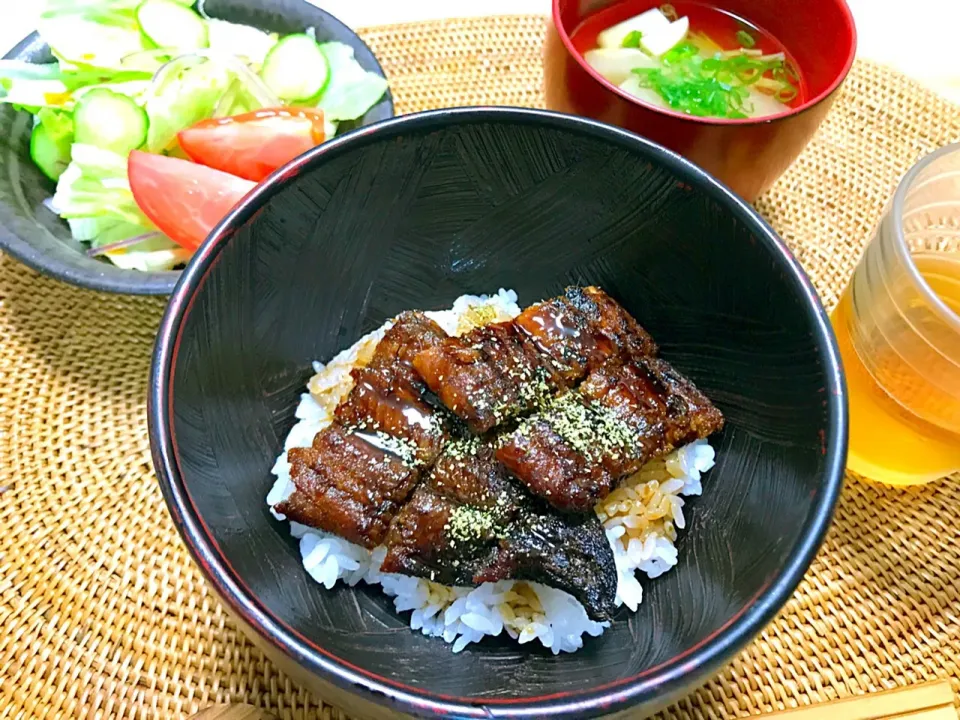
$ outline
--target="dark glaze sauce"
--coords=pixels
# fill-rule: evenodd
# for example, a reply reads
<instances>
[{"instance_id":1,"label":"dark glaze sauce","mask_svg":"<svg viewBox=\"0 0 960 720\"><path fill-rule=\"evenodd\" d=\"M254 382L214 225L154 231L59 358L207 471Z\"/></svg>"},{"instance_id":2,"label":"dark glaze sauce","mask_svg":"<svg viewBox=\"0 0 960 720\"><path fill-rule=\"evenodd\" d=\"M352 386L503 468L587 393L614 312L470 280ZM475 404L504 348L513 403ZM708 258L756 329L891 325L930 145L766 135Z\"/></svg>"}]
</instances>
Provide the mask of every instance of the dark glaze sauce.
<instances>
[{"instance_id":1,"label":"dark glaze sauce","mask_svg":"<svg viewBox=\"0 0 960 720\"><path fill-rule=\"evenodd\" d=\"M594 619L607 619L614 608L617 574L612 551L593 508L621 476L670 444L711 432L723 418L691 384L659 359L652 339L621 306L599 288L569 288L563 295L532 306L511 322L488 324L452 338L420 313L403 313L385 334L367 367L353 370L354 388L335 410L335 422L315 437L312 448L294 448L288 453L296 492L276 508L293 520L331 532L366 547L387 546L384 572L399 572L456 586L511 578L543 582L573 594Z\"/></svg>"},{"instance_id":2,"label":"dark glaze sauce","mask_svg":"<svg viewBox=\"0 0 960 720\"><path fill-rule=\"evenodd\" d=\"M448 412L425 401L423 385L411 366L413 356L446 337L442 329L420 313L402 313L378 344L368 367L353 369L354 388L335 410L335 422L316 436L311 449L294 448L288 453L291 463L291 476L297 491L276 509L294 520L338 535L370 549L381 543L394 514L405 504L424 470L432 465L449 436Z\"/></svg>"},{"instance_id":3,"label":"dark glaze sauce","mask_svg":"<svg viewBox=\"0 0 960 720\"><path fill-rule=\"evenodd\" d=\"M612 551L597 516L591 514L577 519L561 516L523 490L495 460L493 443L473 439L450 443L392 523L385 541L388 551L381 570L423 577L448 585L475 585L509 578L542 582L567 591L580 601L594 620L607 620L614 609L617 577Z\"/></svg>"},{"instance_id":4,"label":"dark glaze sauce","mask_svg":"<svg viewBox=\"0 0 960 720\"><path fill-rule=\"evenodd\" d=\"M554 400L539 413L526 420L500 444L496 458L534 494L564 512L588 512L614 488L617 482L640 469L648 460L663 455L688 442L708 436L723 426L723 416L693 384L659 358L640 357L626 360L614 359L590 373L579 388Z\"/></svg>"}]
</instances>

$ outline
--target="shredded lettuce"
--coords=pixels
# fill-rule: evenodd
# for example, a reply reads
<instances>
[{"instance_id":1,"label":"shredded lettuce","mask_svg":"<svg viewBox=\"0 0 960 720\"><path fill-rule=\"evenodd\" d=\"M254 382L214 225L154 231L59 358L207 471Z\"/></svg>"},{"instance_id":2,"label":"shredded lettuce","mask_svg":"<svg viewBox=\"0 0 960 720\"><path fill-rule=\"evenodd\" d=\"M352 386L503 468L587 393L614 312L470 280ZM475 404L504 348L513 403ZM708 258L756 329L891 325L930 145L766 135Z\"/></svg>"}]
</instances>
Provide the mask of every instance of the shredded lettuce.
<instances>
[{"instance_id":1,"label":"shredded lettuce","mask_svg":"<svg viewBox=\"0 0 960 720\"><path fill-rule=\"evenodd\" d=\"M214 112L214 117L227 117L255 111L267 106L251 93L247 85L238 78L233 81L227 91L220 100Z\"/></svg>"},{"instance_id":2,"label":"shredded lettuce","mask_svg":"<svg viewBox=\"0 0 960 720\"><path fill-rule=\"evenodd\" d=\"M153 74L171 59L170 51L166 49L149 49L126 56L121 61L124 67L134 70L139 70Z\"/></svg>"},{"instance_id":3,"label":"shredded lettuce","mask_svg":"<svg viewBox=\"0 0 960 720\"><path fill-rule=\"evenodd\" d=\"M88 15L75 16L67 15L58 15L50 18L41 18L38 24L38 33L58 56L72 66L116 70L124 70L123 57L145 50L144 38L136 23L128 27L105 23Z\"/></svg>"},{"instance_id":4,"label":"shredded lettuce","mask_svg":"<svg viewBox=\"0 0 960 720\"><path fill-rule=\"evenodd\" d=\"M59 181L51 205L69 224L74 238L98 247L146 234L154 230L152 223L144 216L134 202L127 178L125 157L93 146L76 143L72 147L73 159ZM156 235L130 246L104 253L118 267L143 271L169 270L188 261L192 253L162 235Z\"/></svg>"},{"instance_id":5,"label":"shredded lettuce","mask_svg":"<svg viewBox=\"0 0 960 720\"><path fill-rule=\"evenodd\" d=\"M10 104L35 114L43 107L62 107L69 101L68 88L61 78L62 74L57 64L33 64L16 60L0 60L0 104Z\"/></svg>"},{"instance_id":6,"label":"shredded lettuce","mask_svg":"<svg viewBox=\"0 0 960 720\"><path fill-rule=\"evenodd\" d=\"M71 90L95 83L113 83L150 80L153 72L128 68L117 70L71 66L65 67L60 63L33 64L17 60L0 60L0 82L5 88L22 81L59 81Z\"/></svg>"},{"instance_id":7,"label":"shredded lettuce","mask_svg":"<svg viewBox=\"0 0 960 720\"><path fill-rule=\"evenodd\" d=\"M318 105L332 122L358 119L382 98L387 89L387 81L375 73L365 71L355 59L354 50L346 44L330 42L319 45L329 65L330 79L327 87L321 95Z\"/></svg>"},{"instance_id":8,"label":"shredded lettuce","mask_svg":"<svg viewBox=\"0 0 960 720\"><path fill-rule=\"evenodd\" d=\"M212 61L191 62L185 57L182 69L174 68L167 79L153 88L153 93L147 97L145 107L150 122L146 147L149 152L162 152L172 145L178 132L204 119L212 117L218 104L233 80L232 72Z\"/></svg>"},{"instance_id":9,"label":"shredded lettuce","mask_svg":"<svg viewBox=\"0 0 960 720\"><path fill-rule=\"evenodd\" d=\"M120 268L144 271L169 270L176 266L187 263L192 253L178 245L163 235L157 234L129 246L105 252L104 255ZM100 247L150 233L150 229L121 220L108 217L68 219L72 235L76 240L90 243L93 248Z\"/></svg>"},{"instance_id":10,"label":"shredded lettuce","mask_svg":"<svg viewBox=\"0 0 960 720\"><path fill-rule=\"evenodd\" d=\"M326 115L324 115L324 124L325 138L330 139L334 137L338 129L338 123L332 120Z\"/></svg>"},{"instance_id":11,"label":"shredded lettuce","mask_svg":"<svg viewBox=\"0 0 960 720\"><path fill-rule=\"evenodd\" d=\"M146 240L132 247L106 253L105 254L114 264L123 269L134 270L145 272L172 270L177 266L186 264L192 255L192 251L186 250L164 237Z\"/></svg>"},{"instance_id":12,"label":"shredded lettuce","mask_svg":"<svg viewBox=\"0 0 960 720\"><path fill-rule=\"evenodd\" d=\"M95 87L107 87L126 94L142 93L151 74L146 72L128 70L116 71L105 69L74 69L64 70L58 63L40 64L35 65L17 60L0 60L0 103L7 103L31 109L34 114L42 107L70 109L79 94Z\"/></svg>"},{"instance_id":13,"label":"shredded lettuce","mask_svg":"<svg viewBox=\"0 0 960 720\"><path fill-rule=\"evenodd\" d=\"M267 53L277 43L278 37L274 34L270 34L253 27L229 22L217 19L211 19L207 21L208 33L208 44L211 51L234 55L243 59L259 68L263 63Z\"/></svg>"},{"instance_id":14,"label":"shredded lettuce","mask_svg":"<svg viewBox=\"0 0 960 720\"><path fill-rule=\"evenodd\" d=\"M62 73L57 63L36 64L14 59L1 59L0 64L0 79L12 81L21 80L60 80Z\"/></svg>"},{"instance_id":15,"label":"shredded lettuce","mask_svg":"<svg viewBox=\"0 0 960 720\"><path fill-rule=\"evenodd\" d=\"M97 238L102 236L101 242L105 244L116 240L106 238L106 233L115 227L120 226L126 228L136 228L140 227L126 222L107 217L68 218L67 221L74 239L83 242L87 242L97 246Z\"/></svg>"},{"instance_id":16,"label":"shredded lettuce","mask_svg":"<svg viewBox=\"0 0 960 720\"><path fill-rule=\"evenodd\" d=\"M129 22L138 6L143 0L45 0L42 4L41 18L55 18L78 15L99 18L104 18L105 23L112 19L116 22Z\"/></svg>"},{"instance_id":17,"label":"shredded lettuce","mask_svg":"<svg viewBox=\"0 0 960 720\"><path fill-rule=\"evenodd\" d=\"M66 85L58 80L25 79L17 80L0 79L0 103L12 104L35 114L42 107L59 108L67 106L72 102L72 97Z\"/></svg>"},{"instance_id":18,"label":"shredded lettuce","mask_svg":"<svg viewBox=\"0 0 960 720\"><path fill-rule=\"evenodd\" d=\"M129 80L131 81L112 82L100 83L86 86L82 88L78 88L73 94L74 100L78 100L85 94L93 90L104 89L133 98L136 101L147 92L150 87L150 82L147 80Z\"/></svg>"},{"instance_id":19,"label":"shredded lettuce","mask_svg":"<svg viewBox=\"0 0 960 720\"><path fill-rule=\"evenodd\" d=\"M75 143L71 149L72 160L60 178L52 202L53 209L65 219L90 218L111 218L148 228L153 227L134 201L127 177L127 161L125 156L90 145Z\"/></svg>"},{"instance_id":20,"label":"shredded lettuce","mask_svg":"<svg viewBox=\"0 0 960 720\"><path fill-rule=\"evenodd\" d=\"M97 217L71 218L67 220L73 236L76 240L90 243L94 247L98 247L149 233L151 229L122 220L107 216Z\"/></svg>"}]
</instances>

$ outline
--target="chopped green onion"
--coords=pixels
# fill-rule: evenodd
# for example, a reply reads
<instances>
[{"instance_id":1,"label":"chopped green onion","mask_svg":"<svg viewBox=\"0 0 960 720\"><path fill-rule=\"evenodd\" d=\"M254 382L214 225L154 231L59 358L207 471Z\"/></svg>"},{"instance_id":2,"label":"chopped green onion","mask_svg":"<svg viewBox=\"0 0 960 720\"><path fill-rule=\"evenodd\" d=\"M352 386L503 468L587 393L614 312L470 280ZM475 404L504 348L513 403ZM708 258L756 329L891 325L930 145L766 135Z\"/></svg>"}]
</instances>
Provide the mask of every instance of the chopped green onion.
<instances>
[{"instance_id":1,"label":"chopped green onion","mask_svg":"<svg viewBox=\"0 0 960 720\"><path fill-rule=\"evenodd\" d=\"M633 30L628 33L624 38L621 44L621 47L626 48L634 48L639 49L641 40L643 35L641 31Z\"/></svg>"},{"instance_id":2,"label":"chopped green onion","mask_svg":"<svg viewBox=\"0 0 960 720\"><path fill-rule=\"evenodd\" d=\"M750 33L745 30L739 30L736 34L737 41L745 48L753 48L756 44L756 40Z\"/></svg>"},{"instance_id":3,"label":"chopped green onion","mask_svg":"<svg viewBox=\"0 0 960 720\"><path fill-rule=\"evenodd\" d=\"M661 57L661 61L667 65L675 65L683 63L694 58L700 59L699 48L694 44L687 42L683 42L670 50Z\"/></svg>"},{"instance_id":4,"label":"chopped green onion","mask_svg":"<svg viewBox=\"0 0 960 720\"><path fill-rule=\"evenodd\" d=\"M798 94L798 90L794 85L786 84L773 96L779 101L785 104L790 102L796 98Z\"/></svg>"},{"instance_id":5,"label":"chopped green onion","mask_svg":"<svg viewBox=\"0 0 960 720\"><path fill-rule=\"evenodd\" d=\"M789 80L783 53L764 55L747 51L732 54L719 52L710 57L703 57L696 45L685 41L661 56L661 68L638 68L633 70L640 86L655 91L670 108L692 115L728 118L745 118L754 110L750 102L751 87L762 85L763 91L785 104L797 97L798 89Z\"/></svg>"}]
</instances>

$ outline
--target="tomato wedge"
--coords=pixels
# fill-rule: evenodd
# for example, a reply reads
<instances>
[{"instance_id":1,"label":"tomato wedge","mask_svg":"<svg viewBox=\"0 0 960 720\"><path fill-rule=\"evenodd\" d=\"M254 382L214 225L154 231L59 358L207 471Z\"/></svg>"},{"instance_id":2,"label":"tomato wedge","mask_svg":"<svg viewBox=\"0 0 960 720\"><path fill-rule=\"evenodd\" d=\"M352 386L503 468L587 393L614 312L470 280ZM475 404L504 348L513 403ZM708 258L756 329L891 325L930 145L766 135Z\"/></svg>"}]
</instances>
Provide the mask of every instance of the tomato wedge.
<instances>
[{"instance_id":1,"label":"tomato wedge","mask_svg":"<svg viewBox=\"0 0 960 720\"><path fill-rule=\"evenodd\" d=\"M178 134L179 144L186 154L196 162L240 177L259 182L279 167L324 141L325 137L323 112L315 109L301 108L277 108L260 110L231 117L204 120Z\"/></svg>"},{"instance_id":2,"label":"tomato wedge","mask_svg":"<svg viewBox=\"0 0 960 720\"><path fill-rule=\"evenodd\" d=\"M214 227L256 183L186 160L133 150L128 157L128 173L130 185L136 203L157 228L177 243L190 251L197 249Z\"/></svg>"}]
</instances>

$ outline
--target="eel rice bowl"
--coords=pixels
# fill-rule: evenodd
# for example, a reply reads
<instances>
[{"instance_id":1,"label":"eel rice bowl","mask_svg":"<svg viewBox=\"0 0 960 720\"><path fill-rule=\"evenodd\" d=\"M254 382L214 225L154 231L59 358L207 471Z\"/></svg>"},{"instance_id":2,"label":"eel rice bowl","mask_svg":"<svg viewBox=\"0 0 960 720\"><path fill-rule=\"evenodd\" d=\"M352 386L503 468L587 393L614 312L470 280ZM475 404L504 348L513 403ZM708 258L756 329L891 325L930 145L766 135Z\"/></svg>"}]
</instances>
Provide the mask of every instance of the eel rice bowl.
<instances>
[{"instance_id":1,"label":"eel rice bowl","mask_svg":"<svg viewBox=\"0 0 960 720\"><path fill-rule=\"evenodd\" d=\"M695 386L658 357L655 343L627 312L599 288L569 288L563 295L520 309L514 291L458 298L449 310L402 313L323 364L318 361L296 411L297 420L273 469L276 480L265 501L278 519L286 521L299 546L305 571L329 590L340 583L380 585L399 612L409 612L410 628L453 644L454 653L486 636L508 635L522 644L536 640L555 653L579 650L585 635L600 636L620 606L635 612L643 597L638 575L655 578L677 564L675 540L685 525L683 496L701 494L701 476L714 465L714 452L706 438L722 427L723 416Z\"/></svg>"}]
</instances>

